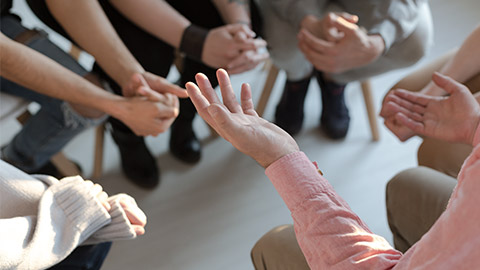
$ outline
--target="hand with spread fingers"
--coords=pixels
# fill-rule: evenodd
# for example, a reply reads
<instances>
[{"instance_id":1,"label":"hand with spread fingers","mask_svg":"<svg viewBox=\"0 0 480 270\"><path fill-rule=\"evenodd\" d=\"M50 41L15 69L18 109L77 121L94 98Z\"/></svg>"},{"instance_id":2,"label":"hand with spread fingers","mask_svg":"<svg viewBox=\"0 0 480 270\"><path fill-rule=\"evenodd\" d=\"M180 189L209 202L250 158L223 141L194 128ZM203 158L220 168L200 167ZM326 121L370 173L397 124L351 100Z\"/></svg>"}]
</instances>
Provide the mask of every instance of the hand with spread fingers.
<instances>
[{"instance_id":1,"label":"hand with spread fingers","mask_svg":"<svg viewBox=\"0 0 480 270\"><path fill-rule=\"evenodd\" d=\"M447 92L450 96L429 96L424 94L411 92L403 90L395 90L393 94L397 97L387 102L386 106L389 106L391 110L396 112L395 116L396 120L410 129L417 134L427 136L446 141L472 144L475 132L480 120L480 106L472 95L468 88L448 77L435 72L432 78L435 84Z\"/></svg>"},{"instance_id":2,"label":"hand with spread fingers","mask_svg":"<svg viewBox=\"0 0 480 270\"><path fill-rule=\"evenodd\" d=\"M219 135L223 137L239 150L255 159L260 165L266 168L275 161L288 154L299 151L298 146L293 138L277 126L263 119L255 112L251 94L251 90L249 84L243 84L241 91L241 104L238 103L231 85L229 77L225 70L219 68L217 75L223 100L223 104L219 99L206 76L202 74L197 74L196 79L197 85L191 82L187 83L186 87L189 95L199 114L203 119L217 131Z\"/></svg>"}]
</instances>

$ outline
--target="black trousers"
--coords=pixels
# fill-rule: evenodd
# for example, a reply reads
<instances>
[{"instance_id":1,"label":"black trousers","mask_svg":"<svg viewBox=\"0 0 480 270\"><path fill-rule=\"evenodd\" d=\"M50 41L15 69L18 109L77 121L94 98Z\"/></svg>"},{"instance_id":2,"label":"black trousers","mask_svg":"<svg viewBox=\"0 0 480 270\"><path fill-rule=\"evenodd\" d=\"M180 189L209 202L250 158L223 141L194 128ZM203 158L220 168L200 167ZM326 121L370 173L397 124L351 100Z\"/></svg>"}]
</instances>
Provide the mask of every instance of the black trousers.
<instances>
[{"instance_id":1,"label":"black trousers","mask_svg":"<svg viewBox=\"0 0 480 270\"><path fill-rule=\"evenodd\" d=\"M119 12L106 0L99 0L101 6L120 37L132 54L146 70L162 77L167 76L174 59L174 48L161 40L146 32L127 19ZM194 24L209 29L224 25L224 23L218 11L210 0L198 0L194 1L184 0L168 0L167 2L175 9ZM215 74L216 69L211 68L186 56L183 65L183 69L181 73L180 85L184 86L186 82L193 81L196 73L201 72L205 74L209 79L214 87L218 85ZM66 32L53 17L47 7L45 1L41 0L27 0L30 7L40 20L60 34L64 36L68 39L72 40ZM181 99L180 104L180 113L175 122L191 122L195 116L196 111L193 105L189 99ZM94 64L93 71L97 73L101 78L109 82L115 92L120 95L121 93L121 87L114 82L97 64ZM255 32L259 33L260 19L258 10L252 3L251 7L252 23ZM111 119L112 128L134 134L131 130L117 119Z\"/></svg>"}]
</instances>

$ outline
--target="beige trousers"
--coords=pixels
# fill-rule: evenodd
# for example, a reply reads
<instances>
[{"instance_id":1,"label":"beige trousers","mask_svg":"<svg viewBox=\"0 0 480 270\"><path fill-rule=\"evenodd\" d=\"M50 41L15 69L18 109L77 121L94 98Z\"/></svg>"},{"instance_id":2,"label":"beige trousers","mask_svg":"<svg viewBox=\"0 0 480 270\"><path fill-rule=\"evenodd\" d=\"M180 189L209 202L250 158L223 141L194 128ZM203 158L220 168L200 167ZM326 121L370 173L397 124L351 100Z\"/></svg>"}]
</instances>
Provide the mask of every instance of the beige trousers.
<instances>
[{"instance_id":1,"label":"beige trousers","mask_svg":"<svg viewBox=\"0 0 480 270\"><path fill-rule=\"evenodd\" d=\"M443 142L430 138L425 138L418 151L418 162L420 167L403 171L390 180L387 186L386 195L388 222L393 234L395 247L404 253L425 234L444 211L456 183L456 178L463 162L472 151L472 147L468 145ZM309 268L296 240L293 225L283 225L275 228L265 234L256 244L250 253L256 270L305 270ZM455 52L453 51L422 69L413 73L402 80L392 88L401 88L418 91L424 87L429 82L433 72L439 70ZM480 91L480 74L469 80L466 84L472 92Z\"/></svg>"}]
</instances>

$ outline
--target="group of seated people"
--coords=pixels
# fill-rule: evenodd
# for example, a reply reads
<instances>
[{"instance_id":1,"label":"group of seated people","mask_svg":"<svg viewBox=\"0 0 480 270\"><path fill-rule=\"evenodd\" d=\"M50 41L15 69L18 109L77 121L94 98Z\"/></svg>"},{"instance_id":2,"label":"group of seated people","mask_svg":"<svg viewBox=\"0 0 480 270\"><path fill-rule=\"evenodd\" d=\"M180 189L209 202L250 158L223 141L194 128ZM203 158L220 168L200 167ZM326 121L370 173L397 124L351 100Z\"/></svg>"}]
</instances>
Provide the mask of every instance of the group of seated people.
<instances>
[{"instance_id":1,"label":"group of seated people","mask_svg":"<svg viewBox=\"0 0 480 270\"><path fill-rule=\"evenodd\" d=\"M27 0L28 5L41 21L95 58L91 72L85 69L48 39L44 31L24 28L20 17L13 13L11 0L1 2L0 29L1 91L39 103L42 108L26 122L10 143L0 149L0 269L100 269L113 240L134 238L145 233L146 217L133 198L125 194L110 196L100 186L78 176L63 177L49 160L83 130L108 120L112 136L120 151L122 168L127 178L140 187L151 189L160 184L160 171L143 138L170 130L170 153L182 161L193 164L201 159L201 145L191 124L197 112L221 136L261 165L291 212L295 224L275 228L263 236L252 249L252 260L256 269L474 269L480 264L478 226L480 211L474 210L479 202L480 150L480 95L474 94L480 87L480 26L475 29L458 50L399 82L385 96L380 114L388 127L402 142L418 135L425 138L418 152L420 167L398 173L387 185L387 219L394 237L395 249L382 237L374 234L336 193L317 168L299 148L292 136L300 133L304 116L304 102L311 78L315 77L320 87L322 110L318 126L331 139L341 139L347 135L350 119L344 93L348 83L414 64L424 55L432 42L432 23L427 0L407 1L341 0L333 1L257 0L168 1L126 0L75 1L71 0ZM228 76L251 70L268 58L287 74L287 80L272 123L258 116L254 109L250 86L243 83L238 104ZM178 51L182 57L179 82L171 83L165 79ZM221 100L213 90L220 87Z\"/></svg>"}]
</instances>

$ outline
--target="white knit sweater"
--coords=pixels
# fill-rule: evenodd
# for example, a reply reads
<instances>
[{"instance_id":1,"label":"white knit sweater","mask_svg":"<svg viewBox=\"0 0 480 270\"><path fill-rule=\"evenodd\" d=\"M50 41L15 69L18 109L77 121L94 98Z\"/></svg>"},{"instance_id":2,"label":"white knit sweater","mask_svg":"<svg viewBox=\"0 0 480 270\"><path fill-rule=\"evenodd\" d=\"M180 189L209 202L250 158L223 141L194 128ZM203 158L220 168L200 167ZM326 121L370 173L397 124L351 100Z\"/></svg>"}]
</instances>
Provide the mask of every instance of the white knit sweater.
<instances>
[{"instance_id":1,"label":"white knit sweater","mask_svg":"<svg viewBox=\"0 0 480 270\"><path fill-rule=\"evenodd\" d=\"M131 239L137 237L119 202L120 198L134 199L123 193L109 198L112 208L108 213L87 186L88 184L79 176L65 178L60 181L53 177L36 175L30 176L0 160L0 269L45 269L61 261L73 251L79 244L91 244L122 239Z\"/></svg>"}]
</instances>

